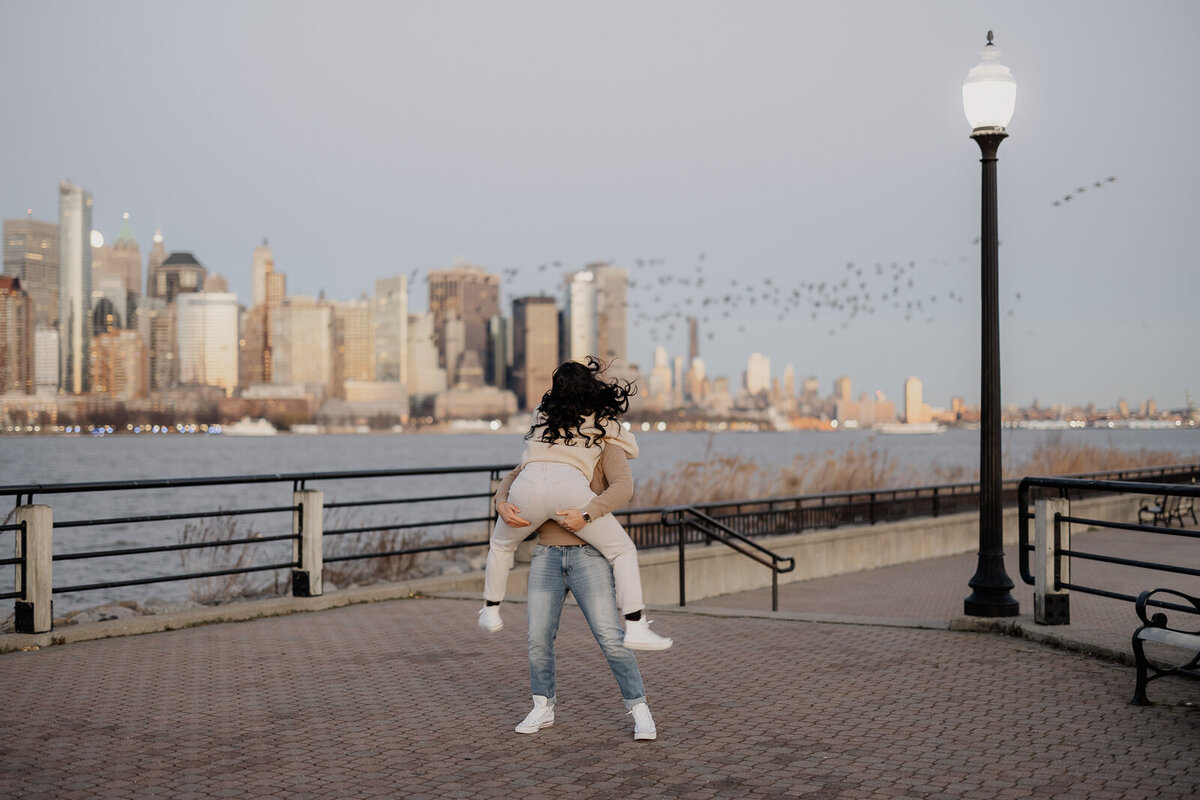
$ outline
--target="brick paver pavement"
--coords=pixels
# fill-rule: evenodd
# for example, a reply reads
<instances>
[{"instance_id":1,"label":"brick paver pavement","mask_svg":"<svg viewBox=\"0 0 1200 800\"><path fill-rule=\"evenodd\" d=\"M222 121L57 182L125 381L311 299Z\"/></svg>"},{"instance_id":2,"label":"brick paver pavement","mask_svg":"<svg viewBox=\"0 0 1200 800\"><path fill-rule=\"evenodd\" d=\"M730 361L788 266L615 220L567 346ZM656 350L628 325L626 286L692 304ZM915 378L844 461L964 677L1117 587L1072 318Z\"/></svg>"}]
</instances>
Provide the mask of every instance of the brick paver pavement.
<instances>
[{"instance_id":1,"label":"brick paver pavement","mask_svg":"<svg viewBox=\"0 0 1200 800\"><path fill-rule=\"evenodd\" d=\"M0 656L0 679L7 697L0 729L0 797L7 798L431 798L733 798L740 797L1041 799L1183 798L1200 796L1198 688L1190 680L1164 680L1151 686L1155 707L1131 707L1132 669L998 634L662 613L657 627L677 639L673 650L639 655L660 735L656 742L635 742L614 682L577 609L567 608L559 642L559 705L555 726L525 737L511 731L529 709L522 604L505 605L506 629L489 636L475 626L476 601L417 598L134 637L93 641Z\"/></svg>"}]
</instances>

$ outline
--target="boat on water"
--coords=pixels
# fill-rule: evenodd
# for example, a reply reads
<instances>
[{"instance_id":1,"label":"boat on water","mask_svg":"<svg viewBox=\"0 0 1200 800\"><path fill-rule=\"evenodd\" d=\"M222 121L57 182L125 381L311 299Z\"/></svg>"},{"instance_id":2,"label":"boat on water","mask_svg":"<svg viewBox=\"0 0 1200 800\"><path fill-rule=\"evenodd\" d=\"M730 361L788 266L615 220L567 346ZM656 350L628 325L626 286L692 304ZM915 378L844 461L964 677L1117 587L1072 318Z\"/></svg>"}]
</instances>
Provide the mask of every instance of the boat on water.
<instances>
[{"instance_id":1,"label":"boat on water","mask_svg":"<svg viewBox=\"0 0 1200 800\"><path fill-rule=\"evenodd\" d=\"M222 434L232 436L277 436L277 430L271 423L264 418L252 419L247 416L236 422L222 427Z\"/></svg>"},{"instance_id":2,"label":"boat on water","mask_svg":"<svg viewBox=\"0 0 1200 800\"><path fill-rule=\"evenodd\" d=\"M946 425L936 422L924 422L920 423L880 423L873 426L873 430L878 433L885 434L940 434L947 430Z\"/></svg>"}]
</instances>

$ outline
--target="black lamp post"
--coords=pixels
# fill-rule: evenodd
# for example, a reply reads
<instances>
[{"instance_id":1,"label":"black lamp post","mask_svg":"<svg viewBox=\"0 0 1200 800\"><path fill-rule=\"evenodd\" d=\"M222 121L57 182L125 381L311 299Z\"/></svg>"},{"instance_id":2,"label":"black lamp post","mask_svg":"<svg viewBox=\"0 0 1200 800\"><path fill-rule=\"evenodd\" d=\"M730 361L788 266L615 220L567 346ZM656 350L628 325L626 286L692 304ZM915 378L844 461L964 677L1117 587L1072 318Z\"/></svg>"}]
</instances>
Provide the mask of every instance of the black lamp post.
<instances>
[{"instance_id":1,"label":"black lamp post","mask_svg":"<svg viewBox=\"0 0 1200 800\"><path fill-rule=\"evenodd\" d=\"M999 62L999 51L992 42L993 34L989 30L980 63L970 71L963 85L964 111L973 129L972 137L980 147L982 168L981 283L982 287L981 430L979 545L977 571L968 584L974 592L964 600L964 613L971 616L992 617L1017 616L1019 603L1011 594L1014 584L1005 571L1003 541L999 335L998 240L996 171L997 152L1015 108L1016 85L1008 69Z\"/></svg>"}]
</instances>

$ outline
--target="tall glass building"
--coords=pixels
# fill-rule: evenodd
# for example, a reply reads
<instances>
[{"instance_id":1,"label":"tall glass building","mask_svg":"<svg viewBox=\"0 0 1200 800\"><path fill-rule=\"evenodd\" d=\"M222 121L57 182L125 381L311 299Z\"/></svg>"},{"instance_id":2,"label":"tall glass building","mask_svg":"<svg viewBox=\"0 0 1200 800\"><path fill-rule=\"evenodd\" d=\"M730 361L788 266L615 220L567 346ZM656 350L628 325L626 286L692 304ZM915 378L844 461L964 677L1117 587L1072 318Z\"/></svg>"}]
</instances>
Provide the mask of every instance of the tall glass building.
<instances>
[{"instance_id":1,"label":"tall glass building","mask_svg":"<svg viewBox=\"0 0 1200 800\"><path fill-rule=\"evenodd\" d=\"M92 276L91 232L92 228L92 195L81 188L65 181L60 183L59 210L59 389L66 394L86 394L90 388L90 367Z\"/></svg>"}]
</instances>

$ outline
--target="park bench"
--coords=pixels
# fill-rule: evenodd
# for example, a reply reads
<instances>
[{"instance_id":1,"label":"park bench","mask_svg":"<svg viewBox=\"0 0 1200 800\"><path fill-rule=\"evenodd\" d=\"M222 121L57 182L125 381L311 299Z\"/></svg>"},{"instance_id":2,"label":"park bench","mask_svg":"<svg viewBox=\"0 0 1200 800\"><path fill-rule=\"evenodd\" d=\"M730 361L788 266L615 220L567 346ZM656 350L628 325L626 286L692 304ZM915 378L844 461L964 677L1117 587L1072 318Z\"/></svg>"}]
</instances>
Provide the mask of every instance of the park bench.
<instances>
[{"instance_id":1,"label":"park bench","mask_svg":"<svg viewBox=\"0 0 1200 800\"><path fill-rule=\"evenodd\" d=\"M1155 504L1145 505L1139 508L1138 513L1139 522L1145 524L1148 516L1153 524L1170 527L1172 519L1177 519L1181 527L1185 527L1184 517L1191 515L1194 524L1197 520L1194 508L1194 499L1190 497L1184 498L1178 495L1167 495L1156 499Z\"/></svg>"},{"instance_id":2,"label":"park bench","mask_svg":"<svg viewBox=\"0 0 1200 800\"><path fill-rule=\"evenodd\" d=\"M1132 705L1150 705L1145 692L1149 681L1171 675L1183 675L1200 679L1200 616L1200 599L1174 590L1158 588L1142 592L1136 602L1136 611L1143 624L1133 633L1133 648L1136 661L1137 678ZM1168 624L1166 615L1160 611L1147 616L1147 607L1151 597L1158 594L1171 595L1192 605L1193 612L1174 608L1194 625L1193 629L1187 630L1177 623L1173 626ZM1150 662L1145 653L1144 646L1145 641L1179 648L1194 654L1189 661L1179 666L1158 666Z\"/></svg>"}]
</instances>

